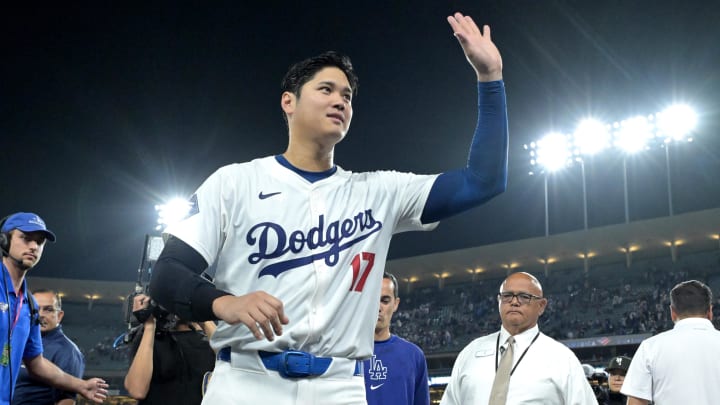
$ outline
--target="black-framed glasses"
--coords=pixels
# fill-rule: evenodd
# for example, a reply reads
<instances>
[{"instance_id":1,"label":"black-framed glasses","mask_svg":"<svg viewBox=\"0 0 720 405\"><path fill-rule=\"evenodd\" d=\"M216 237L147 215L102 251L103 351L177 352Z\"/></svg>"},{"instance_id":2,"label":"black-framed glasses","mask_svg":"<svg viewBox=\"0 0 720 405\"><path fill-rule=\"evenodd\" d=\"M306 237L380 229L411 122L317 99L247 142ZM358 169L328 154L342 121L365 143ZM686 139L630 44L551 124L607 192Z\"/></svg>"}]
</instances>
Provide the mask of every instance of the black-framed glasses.
<instances>
[{"instance_id":1,"label":"black-framed glasses","mask_svg":"<svg viewBox=\"0 0 720 405\"><path fill-rule=\"evenodd\" d=\"M511 303L516 296L519 303L523 305L528 304L534 299L539 300L543 299L543 297L538 296L528 293L518 293L506 292L502 292L497 295L499 300L504 303Z\"/></svg>"}]
</instances>

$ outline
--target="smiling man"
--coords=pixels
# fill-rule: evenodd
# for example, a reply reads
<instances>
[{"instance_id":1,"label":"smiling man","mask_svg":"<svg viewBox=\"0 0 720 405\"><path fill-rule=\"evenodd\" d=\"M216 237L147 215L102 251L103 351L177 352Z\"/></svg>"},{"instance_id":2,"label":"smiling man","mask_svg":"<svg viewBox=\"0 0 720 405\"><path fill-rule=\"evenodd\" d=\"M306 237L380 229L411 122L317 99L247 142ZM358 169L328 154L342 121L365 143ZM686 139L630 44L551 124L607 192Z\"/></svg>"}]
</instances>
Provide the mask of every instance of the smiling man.
<instances>
[{"instance_id":1,"label":"smiling man","mask_svg":"<svg viewBox=\"0 0 720 405\"><path fill-rule=\"evenodd\" d=\"M399 232L432 230L441 220L480 205L504 191L507 178L507 116L501 56L491 38L490 26L477 26L471 18L458 13L446 18L475 74L468 82L478 89L478 121L470 143L468 160L441 174L421 174L383 170L364 172L350 172L335 164L335 146L347 136L354 113L353 103L358 93L358 79L350 59L332 50L293 64L282 81L279 103L286 121L288 145L284 153L222 167L204 181L191 198L190 216L164 231L168 239L153 271L149 295L170 312L190 321L220 320L211 341L219 357L202 403L230 405L264 403L343 404L366 405L362 363L373 355L373 327L377 322L380 287L392 236ZM437 137L451 143L457 139L447 124ZM214 285L200 276L210 264L214 265ZM393 96L401 104L408 101L384 88L376 97ZM456 123L460 116L446 121Z\"/></svg>"},{"instance_id":2,"label":"smiling man","mask_svg":"<svg viewBox=\"0 0 720 405\"><path fill-rule=\"evenodd\" d=\"M497 297L502 326L500 331L474 340L460 352L452 370L451 378L441 401L443 405L468 404L482 405L486 404L497 405L531 403L552 405L597 404L594 394L586 379L582 366L572 351L565 346L540 332L537 323L547 305L540 282L529 273L520 272L509 275L502 283Z\"/></svg>"}]
</instances>

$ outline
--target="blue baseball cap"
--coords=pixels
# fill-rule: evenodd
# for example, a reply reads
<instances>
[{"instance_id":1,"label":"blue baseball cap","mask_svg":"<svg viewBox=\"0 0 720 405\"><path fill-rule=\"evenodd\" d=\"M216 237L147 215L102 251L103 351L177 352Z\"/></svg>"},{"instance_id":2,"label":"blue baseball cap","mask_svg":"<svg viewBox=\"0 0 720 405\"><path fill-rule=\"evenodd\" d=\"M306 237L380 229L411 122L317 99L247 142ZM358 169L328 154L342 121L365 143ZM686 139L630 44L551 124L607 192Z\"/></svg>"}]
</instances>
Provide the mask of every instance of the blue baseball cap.
<instances>
[{"instance_id":1,"label":"blue baseball cap","mask_svg":"<svg viewBox=\"0 0 720 405\"><path fill-rule=\"evenodd\" d=\"M15 229L18 229L24 232L33 232L40 231L45 233L48 241L55 242L56 238L55 234L51 231L47 229L45 222L35 213L18 212L7 217L0 230L0 232L5 233Z\"/></svg>"}]
</instances>

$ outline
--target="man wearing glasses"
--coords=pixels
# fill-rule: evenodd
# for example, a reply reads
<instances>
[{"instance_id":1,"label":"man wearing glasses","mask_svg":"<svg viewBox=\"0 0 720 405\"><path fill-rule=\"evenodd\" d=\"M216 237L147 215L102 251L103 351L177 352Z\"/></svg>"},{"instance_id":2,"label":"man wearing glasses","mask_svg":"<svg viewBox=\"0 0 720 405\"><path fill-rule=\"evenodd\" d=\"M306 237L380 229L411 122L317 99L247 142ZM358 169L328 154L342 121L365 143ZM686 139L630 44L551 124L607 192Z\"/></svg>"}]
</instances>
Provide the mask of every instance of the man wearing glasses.
<instances>
[{"instance_id":1,"label":"man wearing glasses","mask_svg":"<svg viewBox=\"0 0 720 405\"><path fill-rule=\"evenodd\" d=\"M538 280L529 273L520 272L509 275L502 283L497 297L502 326L500 331L474 340L464 348L456 359L448 385L441 401L441 405L468 404L484 404L497 405L531 403L552 405L559 404L571 405L597 404L594 394L586 379L582 366L572 351L562 344L540 332L536 322L547 306L547 299L543 297L542 287Z\"/></svg>"},{"instance_id":2,"label":"man wearing glasses","mask_svg":"<svg viewBox=\"0 0 720 405\"><path fill-rule=\"evenodd\" d=\"M61 299L54 290L38 289L32 293L38 305L39 318L43 349L43 355L65 372L78 378L83 378L85 364L83 356L77 347L63 332L60 324L65 313L61 308ZM17 405L25 404L42 405L74 405L76 394L72 392L62 391L32 378L24 367L20 371L12 404Z\"/></svg>"}]
</instances>

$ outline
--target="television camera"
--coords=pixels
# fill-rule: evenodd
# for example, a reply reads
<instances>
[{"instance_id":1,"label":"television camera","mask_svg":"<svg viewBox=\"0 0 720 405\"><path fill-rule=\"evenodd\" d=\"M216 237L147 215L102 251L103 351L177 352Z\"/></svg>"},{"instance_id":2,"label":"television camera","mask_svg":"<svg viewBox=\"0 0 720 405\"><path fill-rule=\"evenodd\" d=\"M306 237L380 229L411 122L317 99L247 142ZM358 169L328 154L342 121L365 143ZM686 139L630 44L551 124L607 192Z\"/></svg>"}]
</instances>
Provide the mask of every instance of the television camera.
<instances>
[{"instance_id":1,"label":"television camera","mask_svg":"<svg viewBox=\"0 0 720 405\"><path fill-rule=\"evenodd\" d=\"M145 235L145 244L138 272L136 284L133 291L127 296L123 315L124 321L128 326L128 331L117 337L113 346L117 347L122 344L127 344L132 341L134 337L142 327L144 322L152 315L156 320L157 330L160 331L172 329L177 319L176 315L171 314L152 300L150 300L148 307L137 311L133 311L133 302L136 296L142 294L148 295L149 286L153 267L164 247L164 239L160 236Z\"/></svg>"}]
</instances>

